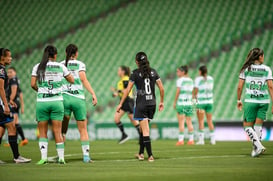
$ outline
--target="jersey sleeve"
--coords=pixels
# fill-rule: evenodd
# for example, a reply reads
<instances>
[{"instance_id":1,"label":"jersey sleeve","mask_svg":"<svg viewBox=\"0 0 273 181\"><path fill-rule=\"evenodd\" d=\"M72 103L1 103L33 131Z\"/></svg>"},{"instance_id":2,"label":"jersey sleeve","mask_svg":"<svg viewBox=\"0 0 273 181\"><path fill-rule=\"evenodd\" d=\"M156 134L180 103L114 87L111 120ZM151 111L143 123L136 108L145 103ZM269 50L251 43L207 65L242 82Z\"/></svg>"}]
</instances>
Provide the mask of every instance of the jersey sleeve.
<instances>
[{"instance_id":1,"label":"jersey sleeve","mask_svg":"<svg viewBox=\"0 0 273 181\"><path fill-rule=\"evenodd\" d=\"M0 78L5 80L5 71L3 67L1 67L0 70Z\"/></svg>"},{"instance_id":2,"label":"jersey sleeve","mask_svg":"<svg viewBox=\"0 0 273 181\"><path fill-rule=\"evenodd\" d=\"M127 80L123 80L122 84L123 82L123 88L126 89L129 83L129 81Z\"/></svg>"},{"instance_id":3,"label":"jersey sleeve","mask_svg":"<svg viewBox=\"0 0 273 181\"><path fill-rule=\"evenodd\" d=\"M135 82L136 78L136 73L133 71L130 76L130 79L128 79L132 82Z\"/></svg>"},{"instance_id":4,"label":"jersey sleeve","mask_svg":"<svg viewBox=\"0 0 273 181\"><path fill-rule=\"evenodd\" d=\"M198 76L196 79L195 77L194 84L194 88L198 88L199 87L200 79Z\"/></svg>"},{"instance_id":5,"label":"jersey sleeve","mask_svg":"<svg viewBox=\"0 0 273 181\"><path fill-rule=\"evenodd\" d=\"M70 73L68 69L66 68L68 67L66 67L62 64L61 63L63 71L63 76L65 77L69 75Z\"/></svg>"},{"instance_id":6,"label":"jersey sleeve","mask_svg":"<svg viewBox=\"0 0 273 181\"><path fill-rule=\"evenodd\" d=\"M79 71L86 71L86 65L85 64L81 62L79 65Z\"/></svg>"},{"instance_id":7,"label":"jersey sleeve","mask_svg":"<svg viewBox=\"0 0 273 181\"><path fill-rule=\"evenodd\" d=\"M268 66L268 74L266 80L272 80L272 72L270 68Z\"/></svg>"},{"instance_id":8,"label":"jersey sleeve","mask_svg":"<svg viewBox=\"0 0 273 181\"><path fill-rule=\"evenodd\" d=\"M39 64L38 64L34 66L32 70L32 76L38 77L37 76L37 71Z\"/></svg>"},{"instance_id":9,"label":"jersey sleeve","mask_svg":"<svg viewBox=\"0 0 273 181\"><path fill-rule=\"evenodd\" d=\"M15 78L11 78L9 81L9 84L12 86L16 85L17 86L18 86L18 82L17 78L13 77Z\"/></svg>"},{"instance_id":10,"label":"jersey sleeve","mask_svg":"<svg viewBox=\"0 0 273 181\"><path fill-rule=\"evenodd\" d=\"M156 70L154 70L155 78L155 80L159 80L160 78L160 77Z\"/></svg>"},{"instance_id":11,"label":"jersey sleeve","mask_svg":"<svg viewBox=\"0 0 273 181\"><path fill-rule=\"evenodd\" d=\"M176 82L176 87L179 88L181 87L181 80L179 78Z\"/></svg>"},{"instance_id":12,"label":"jersey sleeve","mask_svg":"<svg viewBox=\"0 0 273 181\"><path fill-rule=\"evenodd\" d=\"M239 79L241 79L245 80L245 71L242 71L239 75Z\"/></svg>"}]
</instances>

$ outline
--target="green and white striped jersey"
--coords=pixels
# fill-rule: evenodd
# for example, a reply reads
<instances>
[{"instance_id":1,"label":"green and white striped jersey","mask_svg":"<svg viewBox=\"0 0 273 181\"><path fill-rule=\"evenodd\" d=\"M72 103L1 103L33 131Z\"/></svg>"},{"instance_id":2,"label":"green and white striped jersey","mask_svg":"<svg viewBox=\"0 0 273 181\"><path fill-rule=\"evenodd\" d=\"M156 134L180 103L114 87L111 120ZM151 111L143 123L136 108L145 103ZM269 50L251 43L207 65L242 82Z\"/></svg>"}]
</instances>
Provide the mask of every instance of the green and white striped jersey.
<instances>
[{"instance_id":1,"label":"green and white striped jersey","mask_svg":"<svg viewBox=\"0 0 273 181\"><path fill-rule=\"evenodd\" d=\"M246 87L245 92L245 102L256 103L270 103L267 84L266 81L272 79L272 73L271 68L267 66L262 64L260 65L251 65L250 70L248 72L248 68L244 71L240 73L239 78L245 80Z\"/></svg>"},{"instance_id":2,"label":"green and white striped jersey","mask_svg":"<svg viewBox=\"0 0 273 181\"><path fill-rule=\"evenodd\" d=\"M181 89L180 90L180 93L177 101L177 105L180 106L188 106L193 105L192 100L193 83L193 80L191 78L187 77L182 77L178 79L176 83L177 88Z\"/></svg>"},{"instance_id":3,"label":"green and white striped jersey","mask_svg":"<svg viewBox=\"0 0 273 181\"><path fill-rule=\"evenodd\" d=\"M195 80L194 87L198 89L197 100L197 104L213 104L213 91L214 81L212 77L211 76L207 76L206 78L202 76L197 76Z\"/></svg>"},{"instance_id":4,"label":"green and white striped jersey","mask_svg":"<svg viewBox=\"0 0 273 181\"><path fill-rule=\"evenodd\" d=\"M57 62L49 61L48 61L45 72L45 76L43 81L38 83L37 103L38 102L56 101L63 100L62 93L63 78L69 75L70 73L66 67L62 64ZM36 64L33 68L32 72L32 76L38 77L37 76L37 71L39 64Z\"/></svg>"},{"instance_id":5,"label":"green and white striped jersey","mask_svg":"<svg viewBox=\"0 0 273 181\"><path fill-rule=\"evenodd\" d=\"M86 67L84 63L78 60L69 60L68 63L67 68L72 75L73 75L74 79L74 84L70 84L70 83L65 80L67 79L63 79L64 82L63 87L63 93L73 96L74 96L81 99L85 99L84 91L82 83L79 76L79 72L82 71L86 71ZM64 65L65 65L65 61L60 62Z\"/></svg>"}]
</instances>

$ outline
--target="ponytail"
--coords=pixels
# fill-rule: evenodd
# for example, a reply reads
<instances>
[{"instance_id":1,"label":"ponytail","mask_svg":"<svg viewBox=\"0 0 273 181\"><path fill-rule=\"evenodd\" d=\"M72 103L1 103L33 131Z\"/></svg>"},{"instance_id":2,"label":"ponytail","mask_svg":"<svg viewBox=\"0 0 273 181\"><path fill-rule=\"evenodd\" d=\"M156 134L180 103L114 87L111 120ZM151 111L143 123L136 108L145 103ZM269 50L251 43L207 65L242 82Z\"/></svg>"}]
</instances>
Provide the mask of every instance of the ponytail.
<instances>
[{"instance_id":1,"label":"ponytail","mask_svg":"<svg viewBox=\"0 0 273 181\"><path fill-rule=\"evenodd\" d=\"M124 71L124 75L129 76L130 78L131 71L130 73L130 68L126 66L123 65L119 67L122 69L120 70Z\"/></svg>"},{"instance_id":2,"label":"ponytail","mask_svg":"<svg viewBox=\"0 0 273 181\"><path fill-rule=\"evenodd\" d=\"M151 70L149 62L147 56L144 52L138 52L136 55L136 60L139 64L139 69L143 78L147 78L151 77Z\"/></svg>"},{"instance_id":3,"label":"ponytail","mask_svg":"<svg viewBox=\"0 0 273 181\"><path fill-rule=\"evenodd\" d=\"M248 54L245 62L242 67L240 71L240 73L247 69L248 69L249 72L251 68L251 65L253 65L257 59L258 60L260 59L258 58L262 55L264 55L264 51L261 49L257 48L253 48Z\"/></svg>"},{"instance_id":4,"label":"ponytail","mask_svg":"<svg viewBox=\"0 0 273 181\"><path fill-rule=\"evenodd\" d=\"M56 47L52 46L53 45L49 45L45 48L44 53L42 59L38 67L37 72L37 76L38 80L40 83L44 80L45 76L45 72L46 66L48 62L49 58L55 58L53 57L57 54L57 50Z\"/></svg>"},{"instance_id":5,"label":"ponytail","mask_svg":"<svg viewBox=\"0 0 273 181\"><path fill-rule=\"evenodd\" d=\"M71 58L71 57L75 56L78 50L78 47L77 46L73 44L69 44L66 48L66 57L65 66L69 65L68 64L68 62Z\"/></svg>"}]
</instances>

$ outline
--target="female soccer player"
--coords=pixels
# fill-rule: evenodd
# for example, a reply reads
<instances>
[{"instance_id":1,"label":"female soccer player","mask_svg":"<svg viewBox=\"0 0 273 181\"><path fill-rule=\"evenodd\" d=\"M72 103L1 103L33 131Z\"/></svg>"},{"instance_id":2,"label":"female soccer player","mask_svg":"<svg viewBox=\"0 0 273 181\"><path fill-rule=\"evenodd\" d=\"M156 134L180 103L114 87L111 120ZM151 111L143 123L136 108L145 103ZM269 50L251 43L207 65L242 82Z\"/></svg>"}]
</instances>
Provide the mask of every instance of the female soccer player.
<instances>
[{"instance_id":1,"label":"female soccer player","mask_svg":"<svg viewBox=\"0 0 273 181\"><path fill-rule=\"evenodd\" d=\"M74 83L74 79L72 75L63 64L56 62L57 50L54 46L50 45L45 48L43 56L41 62L34 66L32 71L31 86L37 92L36 114L40 136L39 139L39 145L41 153L41 160L36 164L45 164L49 161L47 160L48 142L47 136L48 126L48 121L52 119L52 124L56 145L58 156L58 163L65 164L64 155L64 145L63 138L61 132L62 122L64 114L64 110L62 92L62 86L63 76L69 83Z\"/></svg>"},{"instance_id":2,"label":"female soccer player","mask_svg":"<svg viewBox=\"0 0 273 181\"><path fill-rule=\"evenodd\" d=\"M155 69L151 68L146 54L144 52L140 52L136 54L136 58L135 60L138 68L133 71L130 77L130 81L127 87L117 108L117 112L121 111L122 106L133 87L134 84L137 89L137 96L135 106L134 119L140 121L140 129L142 134L139 141L140 145L139 153L138 158L140 160L144 160L144 150L145 146L148 154L148 161L153 162L154 160L149 133L149 121L153 119L154 114L156 110L155 84L157 85L160 91L160 96L159 111L163 111L164 107L164 102L163 104L164 96L164 90L162 82L160 78Z\"/></svg>"},{"instance_id":3,"label":"female soccer player","mask_svg":"<svg viewBox=\"0 0 273 181\"><path fill-rule=\"evenodd\" d=\"M199 141L195 144L199 145L203 145L205 144L204 137L204 119L206 113L206 115L207 121L210 132L210 143L213 145L217 144L216 143L214 131L214 127L212 119L213 103L213 81L214 81L212 77L208 75L207 67L203 65L199 69L199 76L195 79L194 86L193 97L198 100L197 101L197 114L199 125Z\"/></svg>"},{"instance_id":4,"label":"female soccer player","mask_svg":"<svg viewBox=\"0 0 273 181\"><path fill-rule=\"evenodd\" d=\"M265 147L261 144L262 130L263 121L266 119L266 115L270 101L268 91L269 89L271 100L273 100L273 95L272 72L269 66L264 65L264 51L258 48L253 48L249 53L244 64L241 69L240 72L238 87L237 92L237 108L241 111L243 107L244 113L244 120L243 125L245 131L251 140L253 144L253 151L251 152L251 156L254 157L258 156L265 151ZM245 97L243 105L241 98L243 87L246 82ZM273 114L273 105L271 110Z\"/></svg>"},{"instance_id":5,"label":"female soccer player","mask_svg":"<svg viewBox=\"0 0 273 181\"><path fill-rule=\"evenodd\" d=\"M75 79L75 84L72 85L68 82L65 83L63 87L64 109L64 118L62 130L63 138L67 132L69 122L72 111L74 116L77 121L78 131L79 129L82 148L83 156L83 162L88 163L92 162L92 161L89 155L90 146L89 143L89 138L87 130L87 119L86 115L87 115L85 98L84 91L83 87L85 87L92 96L92 102L94 106L97 104L97 99L94 91L86 77L85 70L86 72L86 67L84 63L78 60L77 61L78 53L78 47L73 44L69 44L66 48L66 60L60 63L66 66L71 73Z\"/></svg>"},{"instance_id":6,"label":"female soccer player","mask_svg":"<svg viewBox=\"0 0 273 181\"><path fill-rule=\"evenodd\" d=\"M17 132L17 136L18 134L21 136L22 140L20 144L22 146L28 144L28 140L25 138L23 130L19 122L19 116L20 107L24 112L24 108L25 107L21 107L21 102L23 106L24 106L22 91L21 91L18 78L16 75L16 70L14 67L10 67L8 68L8 72L7 74L9 79L8 84L7 98L8 100L11 104L14 103L17 105L14 109L13 107L13 115L15 123L15 125Z\"/></svg>"},{"instance_id":7,"label":"female soccer player","mask_svg":"<svg viewBox=\"0 0 273 181\"><path fill-rule=\"evenodd\" d=\"M134 120L133 117L134 102L132 89L129 93L128 97L125 100L120 111L115 113L115 115L114 119L116 124L120 130L122 134L122 136L119 142L119 144L121 144L127 141L129 137L128 136L125 132L124 129L122 122L120 120L122 116L126 113L134 126L135 126L139 134L140 134L139 129L139 125L138 121ZM120 79L117 85L117 89L112 88L113 94L114 97L120 96L118 97L122 98L124 90L127 88L129 82L130 72L130 68L125 66L120 66L118 70L118 75L120 78Z\"/></svg>"},{"instance_id":8,"label":"female soccer player","mask_svg":"<svg viewBox=\"0 0 273 181\"><path fill-rule=\"evenodd\" d=\"M182 66L177 69L177 73L178 79L176 83L177 88L174 103L174 107L177 111L177 116L179 124L179 134L178 141L176 144L177 146L184 145L184 122L186 118L186 123L188 128L189 140L187 143L189 145L194 145L193 128L191 117L193 113L192 90L193 92L193 81L188 75L188 66Z\"/></svg>"},{"instance_id":9,"label":"female soccer player","mask_svg":"<svg viewBox=\"0 0 273 181\"><path fill-rule=\"evenodd\" d=\"M8 79L7 74L5 68L8 65L10 65L12 59L10 50L1 47L0 52L0 145L1 143L2 137L6 127L8 131L8 139L11 149L13 153L15 163L26 163L31 161L31 159L23 158L25 157L20 156L18 149L18 145L17 141L16 130L13 117L11 113L9 105L14 107L18 106L14 103L12 101L10 105L9 104L6 97L5 89L7 89L8 85Z\"/></svg>"}]
</instances>

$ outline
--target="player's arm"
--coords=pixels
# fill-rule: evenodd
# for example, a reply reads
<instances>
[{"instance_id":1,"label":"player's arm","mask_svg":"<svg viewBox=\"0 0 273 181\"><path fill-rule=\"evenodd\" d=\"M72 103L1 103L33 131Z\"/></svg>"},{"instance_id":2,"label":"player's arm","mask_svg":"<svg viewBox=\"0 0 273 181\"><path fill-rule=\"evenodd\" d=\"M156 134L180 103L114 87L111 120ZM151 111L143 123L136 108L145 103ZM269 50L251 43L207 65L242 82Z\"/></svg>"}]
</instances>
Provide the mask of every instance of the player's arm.
<instances>
[{"instance_id":1,"label":"player's arm","mask_svg":"<svg viewBox=\"0 0 273 181\"><path fill-rule=\"evenodd\" d=\"M37 93L38 89L37 82L37 77L36 76L32 76L31 79L31 85L32 89L36 91Z\"/></svg>"},{"instance_id":2,"label":"player's arm","mask_svg":"<svg viewBox=\"0 0 273 181\"><path fill-rule=\"evenodd\" d=\"M11 89L10 101L14 101L14 100L16 96L18 86L17 85L13 85L12 84Z\"/></svg>"},{"instance_id":3,"label":"player's arm","mask_svg":"<svg viewBox=\"0 0 273 181\"><path fill-rule=\"evenodd\" d=\"M179 96L180 90L181 89L177 87L174 101L173 105L174 109L176 108L176 104Z\"/></svg>"},{"instance_id":4,"label":"player's arm","mask_svg":"<svg viewBox=\"0 0 273 181\"><path fill-rule=\"evenodd\" d=\"M21 112L23 115L24 111L24 103L23 94L24 93L20 92L19 97L21 105Z\"/></svg>"},{"instance_id":5,"label":"player's arm","mask_svg":"<svg viewBox=\"0 0 273 181\"><path fill-rule=\"evenodd\" d=\"M92 87L86 77L85 71L80 71L79 74L80 79L83 85L92 96L92 102L94 106L97 104L97 98L95 93Z\"/></svg>"},{"instance_id":6,"label":"player's arm","mask_svg":"<svg viewBox=\"0 0 273 181\"><path fill-rule=\"evenodd\" d=\"M163 84L161 80L162 79L158 79L157 78L156 83L159 89L160 93L160 100L159 107L159 111L163 111L164 107L164 89Z\"/></svg>"},{"instance_id":7,"label":"player's arm","mask_svg":"<svg viewBox=\"0 0 273 181\"><path fill-rule=\"evenodd\" d=\"M128 96L133 87L134 83L135 82L130 81L128 84L127 88L124 90L123 95L119 104L116 110L118 111L116 112L119 112L124 102Z\"/></svg>"},{"instance_id":8,"label":"player's arm","mask_svg":"<svg viewBox=\"0 0 273 181\"><path fill-rule=\"evenodd\" d=\"M0 78L0 96L2 101L4 105L4 114L9 115L10 113L10 111L6 97L4 86L4 79Z\"/></svg>"},{"instance_id":9,"label":"player's arm","mask_svg":"<svg viewBox=\"0 0 273 181\"><path fill-rule=\"evenodd\" d=\"M242 109L242 105L243 107L242 103L241 98L243 88L245 81L244 79L239 79L239 81L237 89L237 107L241 112Z\"/></svg>"},{"instance_id":10,"label":"player's arm","mask_svg":"<svg viewBox=\"0 0 273 181\"><path fill-rule=\"evenodd\" d=\"M198 89L197 87L194 87L192 94L192 98L195 99L197 99Z\"/></svg>"},{"instance_id":11,"label":"player's arm","mask_svg":"<svg viewBox=\"0 0 273 181\"><path fill-rule=\"evenodd\" d=\"M272 80L267 80L267 84L268 88L271 98L272 102L273 100L273 85ZM273 114L273 104L272 106L272 110L271 110Z\"/></svg>"}]
</instances>

